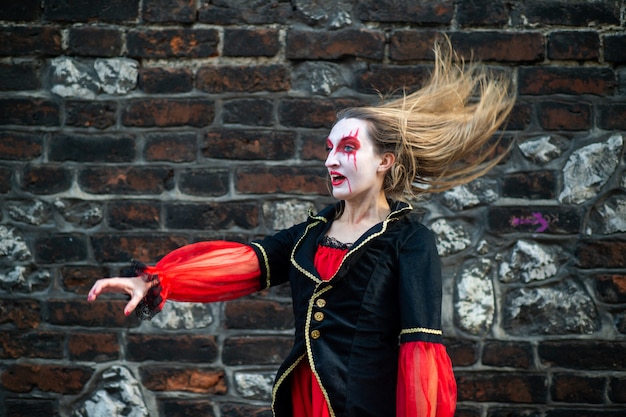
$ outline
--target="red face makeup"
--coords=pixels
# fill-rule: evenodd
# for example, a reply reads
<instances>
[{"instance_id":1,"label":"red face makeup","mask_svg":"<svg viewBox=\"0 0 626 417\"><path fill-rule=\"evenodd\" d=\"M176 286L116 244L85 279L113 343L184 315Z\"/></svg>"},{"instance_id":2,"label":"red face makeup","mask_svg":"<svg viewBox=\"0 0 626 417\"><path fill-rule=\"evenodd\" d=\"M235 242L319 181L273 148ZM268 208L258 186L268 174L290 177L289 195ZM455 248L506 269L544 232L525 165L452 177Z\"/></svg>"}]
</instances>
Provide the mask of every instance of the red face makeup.
<instances>
[{"instance_id":1,"label":"red face makeup","mask_svg":"<svg viewBox=\"0 0 626 417\"><path fill-rule=\"evenodd\" d=\"M354 196L375 186L376 170L380 157L375 153L373 144L367 133L367 122L359 119L343 119L336 124L331 131L326 141L326 148L328 152L326 163L333 188L333 195L338 198L347 199Z\"/></svg>"}]
</instances>

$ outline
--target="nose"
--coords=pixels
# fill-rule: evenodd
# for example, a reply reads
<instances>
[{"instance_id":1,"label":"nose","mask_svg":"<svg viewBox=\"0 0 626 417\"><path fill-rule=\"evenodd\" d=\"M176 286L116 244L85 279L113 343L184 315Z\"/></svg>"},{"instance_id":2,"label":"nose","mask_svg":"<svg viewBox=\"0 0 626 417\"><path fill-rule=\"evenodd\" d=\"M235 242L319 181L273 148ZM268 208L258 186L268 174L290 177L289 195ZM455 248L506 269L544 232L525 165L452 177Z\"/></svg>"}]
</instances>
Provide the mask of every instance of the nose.
<instances>
[{"instance_id":1,"label":"nose","mask_svg":"<svg viewBox=\"0 0 626 417\"><path fill-rule=\"evenodd\" d=\"M325 166L328 167L334 167L338 165L338 162L336 157L336 153L331 150L330 152L329 150L327 157L325 161Z\"/></svg>"}]
</instances>

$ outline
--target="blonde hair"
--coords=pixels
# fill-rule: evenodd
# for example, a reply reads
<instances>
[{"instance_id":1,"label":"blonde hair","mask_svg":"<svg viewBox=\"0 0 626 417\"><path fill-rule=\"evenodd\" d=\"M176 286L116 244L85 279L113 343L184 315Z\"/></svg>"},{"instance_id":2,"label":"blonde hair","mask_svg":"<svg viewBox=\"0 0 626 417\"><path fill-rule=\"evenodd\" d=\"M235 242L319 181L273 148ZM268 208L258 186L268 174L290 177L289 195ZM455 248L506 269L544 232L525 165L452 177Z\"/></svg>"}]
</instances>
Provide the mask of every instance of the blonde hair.
<instances>
[{"instance_id":1,"label":"blonde hair","mask_svg":"<svg viewBox=\"0 0 626 417\"><path fill-rule=\"evenodd\" d=\"M385 194L393 198L415 198L427 193L441 192L470 181L484 174L498 163L504 155L492 158L500 140L489 143L497 129L504 123L513 107L515 100L511 82L507 77L490 74L483 65L473 62L466 65L453 51L448 41L446 49L439 44L435 44L435 65L430 78L422 88L410 94L377 106L348 108L338 113L337 120L355 118L367 121L369 126L368 133L380 153L392 152L397 160L387 174L383 186Z\"/></svg>"}]
</instances>

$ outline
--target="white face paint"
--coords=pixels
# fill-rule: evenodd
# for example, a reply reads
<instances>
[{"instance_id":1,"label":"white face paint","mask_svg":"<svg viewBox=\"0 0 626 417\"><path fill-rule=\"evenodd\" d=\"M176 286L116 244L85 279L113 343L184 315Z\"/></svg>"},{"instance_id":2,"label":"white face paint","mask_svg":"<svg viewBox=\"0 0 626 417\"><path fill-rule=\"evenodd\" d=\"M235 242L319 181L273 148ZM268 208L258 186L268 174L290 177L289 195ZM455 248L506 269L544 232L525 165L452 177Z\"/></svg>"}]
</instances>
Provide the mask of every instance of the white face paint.
<instances>
[{"instance_id":1,"label":"white face paint","mask_svg":"<svg viewBox=\"0 0 626 417\"><path fill-rule=\"evenodd\" d=\"M354 118L341 119L332 129L326 141L326 146L328 153L325 165L328 169L333 189L333 196L338 199L349 200L368 193L378 193L382 185L382 178L379 174L379 168L382 158L375 150L374 144L367 132L368 125L366 121Z\"/></svg>"}]
</instances>

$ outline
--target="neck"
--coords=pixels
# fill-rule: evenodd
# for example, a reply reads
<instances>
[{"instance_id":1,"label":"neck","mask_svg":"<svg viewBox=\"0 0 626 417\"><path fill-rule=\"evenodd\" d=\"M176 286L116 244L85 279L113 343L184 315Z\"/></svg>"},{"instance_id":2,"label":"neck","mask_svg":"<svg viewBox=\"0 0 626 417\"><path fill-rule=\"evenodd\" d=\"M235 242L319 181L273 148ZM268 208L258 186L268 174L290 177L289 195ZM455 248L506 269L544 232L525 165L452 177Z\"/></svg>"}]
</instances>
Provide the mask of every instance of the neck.
<instances>
[{"instance_id":1,"label":"neck","mask_svg":"<svg viewBox=\"0 0 626 417\"><path fill-rule=\"evenodd\" d=\"M378 197L367 202L360 201L362 202L345 201L344 211L339 218L346 223L355 225L367 223L368 224L381 222L387 217L391 210L388 202L383 192Z\"/></svg>"}]
</instances>

